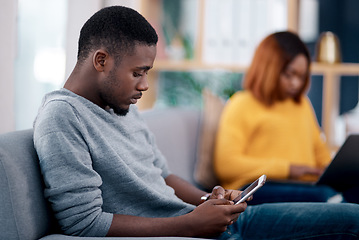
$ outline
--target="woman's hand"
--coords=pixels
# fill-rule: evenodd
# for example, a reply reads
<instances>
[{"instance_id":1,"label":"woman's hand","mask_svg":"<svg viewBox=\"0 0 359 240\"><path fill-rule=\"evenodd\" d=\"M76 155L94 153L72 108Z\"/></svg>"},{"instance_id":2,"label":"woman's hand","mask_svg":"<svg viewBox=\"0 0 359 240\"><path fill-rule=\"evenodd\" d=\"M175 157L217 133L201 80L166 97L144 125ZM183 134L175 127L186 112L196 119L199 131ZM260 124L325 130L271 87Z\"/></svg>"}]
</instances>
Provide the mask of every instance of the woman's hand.
<instances>
[{"instance_id":1,"label":"woman's hand","mask_svg":"<svg viewBox=\"0 0 359 240\"><path fill-rule=\"evenodd\" d=\"M289 179L298 179L306 175L319 176L323 173L324 170L319 168L315 168L302 165L291 165L290 168Z\"/></svg>"}]
</instances>

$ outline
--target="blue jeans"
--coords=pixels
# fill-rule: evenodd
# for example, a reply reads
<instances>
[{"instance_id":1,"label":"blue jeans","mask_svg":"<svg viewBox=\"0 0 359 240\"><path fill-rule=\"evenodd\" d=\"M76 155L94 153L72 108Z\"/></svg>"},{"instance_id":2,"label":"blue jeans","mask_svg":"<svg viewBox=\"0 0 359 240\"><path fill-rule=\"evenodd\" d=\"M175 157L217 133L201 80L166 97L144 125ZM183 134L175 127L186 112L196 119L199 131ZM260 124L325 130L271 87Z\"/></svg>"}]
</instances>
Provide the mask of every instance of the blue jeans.
<instances>
[{"instance_id":1,"label":"blue jeans","mask_svg":"<svg viewBox=\"0 0 359 240\"><path fill-rule=\"evenodd\" d=\"M319 186L306 184L292 183L267 182L264 186L255 193L253 197L253 200L248 202L248 205L253 205L265 203L286 202L325 202L331 197L332 197L338 193L335 190L328 186Z\"/></svg>"},{"instance_id":2,"label":"blue jeans","mask_svg":"<svg viewBox=\"0 0 359 240\"><path fill-rule=\"evenodd\" d=\"M259 240L297 240L301 239L310 240L322 240L343 239L348 240L355 239L359 239L359 205L348 203L333 204L327 203L273 203L269 204L263 204L252 206L248 206L246 210L241 214L236 222L229 227L227 231L222 234L218 239Z\"/></svg>"}]
</instances>

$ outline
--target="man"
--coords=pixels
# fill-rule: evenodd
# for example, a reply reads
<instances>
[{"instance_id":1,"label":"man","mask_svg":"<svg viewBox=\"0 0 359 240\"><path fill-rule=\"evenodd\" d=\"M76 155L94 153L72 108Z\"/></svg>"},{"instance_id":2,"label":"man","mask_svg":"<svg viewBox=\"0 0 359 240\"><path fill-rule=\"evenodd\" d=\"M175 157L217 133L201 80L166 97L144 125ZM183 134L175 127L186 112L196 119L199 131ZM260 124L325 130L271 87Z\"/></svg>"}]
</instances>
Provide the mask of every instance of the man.
<instances>
[{"instance_id":1,"label":"man","mask_svg":"<svg viewBox=\"0 0 359 240\"><path fill-rule=\"evenodd\" d=\"M63 232L70 235L89 236L164 236L219 237L224 239L229 237L251 239L291 239L325 235L326 239L331 236L347 236L358 237L359 225L355 212L359 212L359 206L346 204L334 205L316 204L270 204L246 208L246 203L234 205L232 201L240 192L216 187L209 196L209 200L202 203L201 198L207 194L171 173L164 158L154 143L154 136L149 131L134 105L148 87L146 74L152 68L156 53L157 34L148 22L137 12L128 8L117 6L103 9L93 15L81 29L77 63L72 73L65 83L64 88L46 95L34 124L34 141L46 187L45 192Z\"/></svg>"}]
</instances>

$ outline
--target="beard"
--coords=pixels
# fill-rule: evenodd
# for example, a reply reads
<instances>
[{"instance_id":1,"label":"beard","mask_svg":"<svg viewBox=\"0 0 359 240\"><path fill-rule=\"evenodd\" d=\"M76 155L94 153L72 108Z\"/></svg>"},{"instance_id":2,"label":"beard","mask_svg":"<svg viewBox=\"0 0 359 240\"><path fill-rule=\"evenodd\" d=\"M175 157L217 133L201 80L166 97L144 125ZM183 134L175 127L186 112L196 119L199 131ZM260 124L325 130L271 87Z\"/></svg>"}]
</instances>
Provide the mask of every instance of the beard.
<instances>
[{"instance_id":1,"label":"beard","mask_svg":"<svg viewBox=\"0 0 359 240\"><path fill-rule=\"evenodd\" d=\"M114 113L120 116L125 116L129 111L129 109L126 109L114 106L109 105L109 107L113 109Z\"/></svg>"},{"instance_id":2,"label":"beard","mask_svg":"<svg viewBox=\"0 0 359 240\"><path fill-rule=\"evenodd\" d=\"M101 92L100 90L101 97L106 104L112 109L113 109L114 113L120 116L124 116L129 112L129 108L124 108L117 106L119 105L113 104L115 103L115 99L113 91L114 86L115 87L120 87L118 83L116 82L116 78L113 70L112 69L109 75L106 80L106 84L103 87Z\"/></svg>"}]
</instances>

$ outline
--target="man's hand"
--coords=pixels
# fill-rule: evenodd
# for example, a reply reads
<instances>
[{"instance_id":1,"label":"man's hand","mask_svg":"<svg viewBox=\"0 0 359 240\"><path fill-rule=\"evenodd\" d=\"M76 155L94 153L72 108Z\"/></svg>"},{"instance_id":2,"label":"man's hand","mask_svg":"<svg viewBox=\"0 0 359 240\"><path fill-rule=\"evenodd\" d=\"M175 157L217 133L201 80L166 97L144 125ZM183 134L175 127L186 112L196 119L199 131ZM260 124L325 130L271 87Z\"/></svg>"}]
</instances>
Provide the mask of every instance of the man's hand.
<instances>
[{"instance_id":1,"label":"man's hand","mask_svg":"<svg viewBox=\"0 0 359 240\"><path fill-rule=\"evenodd\" d=\"M238 196L239 196L242 191L234 190L230 190L224 189L224 188L220 186L215 186L217 187L214 187L210 196L209 199L224 199L222 198L232 201ZM252 199L252 195L251 197L246 200L249 201Z\"/></svg>"},{"instance_id":2,"label":"man's hand","mask_svg":"<svg viewBox=\"0 0 359 240\"><path fill-rule=\"evenodd\" d=\"M227 227L235 222L238 218L240 214L246 209L247 205L246 203L242 203L235 205L231 200L225 199L225 195L230 196L230 191L224 191L223 193L221 189L218 190L221 192L215 193L212 192L211 199L198 206L196 209L189 214L191 223L193 227L192 231L196 232L195 236L202 236L208 237L213 236L217 236L227 230ZM218 196L218 199L214 199L213 196Z\"/></svg>"},{"instance_id":3,"label":"man's hand","mask_svg":"<svg viewBox=\"0 0 359 240\"><path fill-rule=\"evenodd\" d=\"M232 200L240 194L240 191L234 190L226 190L219 186L214 188L210 196L210 199L201 204L190 213L175 217L155 218L150 218L116 214L115 214L109 231L107 236L176 236L199 237L216 237L228 229L226 228L235 222L241 213L246 209L247 205L246 203L242 203L235 205ZM168 179L169 182L173 183L176 178L172 178ZM203 194L203 191L198 191L198 193Z\"/></svg>"},{"instance_id":4,"label":"man's hand","mask_svg":"<svg viewBox=\"0 0 359 240\"><path fill-rule=\"evenodd\" d=\"M171 236L194 237L215 237L226 231L228 225L231 225L238 218L239 214L245 210L247 206L246 203L235 205L231 201L224 199L211 199L202 204L197 207L190 213L175 217L154 218L115 214L107 236L127 236L148 237Z\"/></svg>"},{"instance_id":5,"label":"man's hand","mask_svg":"<svg viewBox=\"0 0 359 240\"><path fill-rule=\"evenodd\" d=\"M235 205L234 204L233 200L238 196L239 196L242 191L234 190L227 190L220 186L217 186L212 189L212 193L210 194L209 199L212 204L219 205L231 205L235 207L236 206L240 206L236 213L231 216L230 224L224 225L223 224L221 228L219 224L218 226L221 230L225 231L228 225L230 225L237 220L241 212L245 210L247 206L246 201L244 204L242 203ZM252 200L252 196L250 197L249 197L247 201L248 201ZM213 226L213 230L217 229L215 228L217 227ZM216 200L215 202L211 200ZM221 201L217 201L217 200L223 200Z\"/></svg>"}]
</instances>

